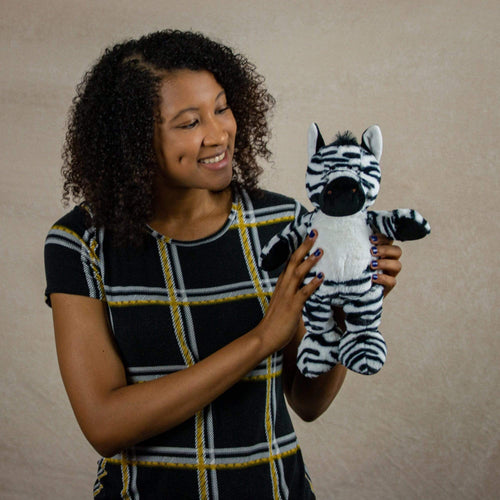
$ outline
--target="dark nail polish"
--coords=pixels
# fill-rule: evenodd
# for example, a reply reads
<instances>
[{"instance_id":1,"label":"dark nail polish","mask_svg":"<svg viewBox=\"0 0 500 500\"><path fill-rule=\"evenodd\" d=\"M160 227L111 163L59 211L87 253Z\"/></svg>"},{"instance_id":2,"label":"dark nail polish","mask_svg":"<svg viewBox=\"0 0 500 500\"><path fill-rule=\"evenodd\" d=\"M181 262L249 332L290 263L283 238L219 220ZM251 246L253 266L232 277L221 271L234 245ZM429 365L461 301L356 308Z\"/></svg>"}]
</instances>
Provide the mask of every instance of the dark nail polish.
<instances>
[{"instance_id":1,"label":"dark nail polish","mask_svg":"<svg viewBox=\"0 0 500 500\"><path fill-rule=\"evenodd\" d=\"M321 251L318 247L314 253L314 256L318 257L321 253Z\"/></svg>"},{"instance_id":2,"label":"dark nail polish","mask_svg":"<svg viewBox=\"0 0 500 500\"><path fill-rule=\"evenodd\" d=\"M378 281L378 275L376 274L375 273L372 277L372 279L376 281L377 279Z\"/></svg>"},{"instance_id":3,"label":"dark nail polish","mask_svg":"<svg viewBox=\"0 0 500 500\"><path fill-rule=\"evenodd\" d=\"M373 255L377 255L378 252L377 247L373 246L371 249L371 251Z\"/></svg>"},{"instance_id":4,"label":"dark nail polish","mask_svg":"<svg viewBox=\"0 0 500 500\"><path fill-rule=\"evenodd\" d=\"M373 235L371 237L370 235L370 240L375 243L375 242L379 241L378 240L377 236Z\"/></svg>"},{"instance_id":5,"label":"dark nail polish","mask_svg":"<svg viewBox=\"0 0 500 500\"><path fill-rule=\"evenodd\" d=\"M374 268L378 267L378 261L374 260L373 262L372 260L371 266Z\"/></svg>"},{"instance_id":6,"label":"dark nail polish","mask_svg":"<svg viewBox=\"0 0 500 500\"><path fill-rule=\"evenodd\" d=\"M310 238L314 238L315 234L314 230L310 232L309 235Z\"/></svg>"},{"instance_id":7,"label":"dark nail polish","mask_svg":"<svg viewBox=\"0 0 500 500\"><path fill-rule=\"evenodd\" d=\"M317 274L317 276L319 279L323 279L324 275L322 272L321 272Z\"/></svg>"}]
</instances>

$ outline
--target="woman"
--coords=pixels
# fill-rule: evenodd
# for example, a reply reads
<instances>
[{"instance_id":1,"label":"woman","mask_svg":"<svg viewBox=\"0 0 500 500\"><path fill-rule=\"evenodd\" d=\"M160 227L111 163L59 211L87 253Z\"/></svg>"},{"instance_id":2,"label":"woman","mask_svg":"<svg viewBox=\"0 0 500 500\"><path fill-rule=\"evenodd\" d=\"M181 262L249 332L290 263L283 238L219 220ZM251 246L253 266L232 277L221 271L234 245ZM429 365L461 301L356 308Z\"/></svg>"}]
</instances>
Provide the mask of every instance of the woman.
<instances>
[{"instance_id":1,"label":"woman","mask_svg":"<svg viewBox=\"0 0 500 500\"><path fill-rule=\"evenodd\" d=\"M305 420L313 420L328 408L344 381L345 368L339 365L316 379L305 379L295 368L296 349L305 331L300 318L303 304L322 282L322 275L302 287L304 277L321 257L321 252L307 257L317 235L314 231L291 258L279 277L261 271L256 264L261 247L302 209L293 199L257 189L258 157L269 158L267 113L275 102L263 86L263 80L245 58L199 34L165 30L110 48L83 80L73 106L64 155L65 194L84 201L54 225L46 240L47 301L53 310L57 350L62 377L77 420L90 443L102 456L93 493L99 498L209 498L232 499L314 498L284 400ZM400 249L380 236L377 247L379 282L390 292L400 269Z\"/></svg>"}]
</instances>

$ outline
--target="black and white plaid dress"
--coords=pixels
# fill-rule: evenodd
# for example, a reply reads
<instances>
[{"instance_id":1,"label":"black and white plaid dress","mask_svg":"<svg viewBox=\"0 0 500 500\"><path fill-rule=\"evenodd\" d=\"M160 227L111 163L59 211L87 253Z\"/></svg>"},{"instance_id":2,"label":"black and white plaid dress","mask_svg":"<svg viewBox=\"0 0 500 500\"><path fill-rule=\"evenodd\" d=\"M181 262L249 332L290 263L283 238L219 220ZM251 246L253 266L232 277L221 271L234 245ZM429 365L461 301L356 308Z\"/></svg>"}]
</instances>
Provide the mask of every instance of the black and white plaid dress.
<instances>
[{"instance_id":1,"label":"black and white plaid dress","mask_svg":"<svg viewBox=\"0 0 500 500\"><path fill-rule=\"evenodd\" d=\"M45 260L47 281L46 298L50 306L50 294L56 292L82 295L99 299L107 304L113 332L130 384L140 383L189 367L253 328L262 319L277 279L277 274L269 274L259 269L258 258L265 243L304 209L293 199L268 192L254 198L243 191L234 193L231 213L224 227L211 236L197 241L183 242L168 239L149 228L145 245L140 248L112 248L105 230L87 226L84 208L76 207L53 226L46 239ZM113 457L100 459L94 494L97 498L152 499L197 499L224 500L309 499L314 498L284 398L282 383L282 354L278 352L266 359L242 380L212 403L178 427L132 447Z\"/></svg>"}]
</instances>

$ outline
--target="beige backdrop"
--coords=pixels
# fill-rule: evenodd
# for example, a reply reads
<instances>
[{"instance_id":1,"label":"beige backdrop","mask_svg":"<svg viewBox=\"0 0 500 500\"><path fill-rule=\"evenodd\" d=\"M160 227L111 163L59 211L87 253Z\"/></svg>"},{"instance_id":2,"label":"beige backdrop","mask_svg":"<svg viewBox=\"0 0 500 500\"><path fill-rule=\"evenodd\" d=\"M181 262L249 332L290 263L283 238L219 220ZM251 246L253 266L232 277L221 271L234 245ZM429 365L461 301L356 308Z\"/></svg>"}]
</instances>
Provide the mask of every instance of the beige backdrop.
<instances>
[{"instance_id":1,"label":"beige backdrop","mask_svg":"<svg viewBox=\"0 0 500 500\"><path fill-rule=\"evenodd\" d=\"M97 457L80 433L63 389L55 355L50 310L44 305L43 242L50 225L65 211L61 205L60 154L67 112L77 81L108 44L166 27L200 30L235 47L256 63L278 101L273 121L274 165L268 167L264 185L305 201L306 128L316 120L328 138L348 127L358 135L368 126L378 122L384 135L383 182L376 208L415 207L432 222L431 237L404 245L404 268L396 291L386 300L382 329L389 346L388 363L378 375L369 378L350 373L338 399L323 417L311 424L297 423L297 430L319 499L493 499L500 488L499 307L497 291L499 276L498 172L499 102L499 48L500 4L494 0L291 1L253 0L193 1L155 0L1 0L0 97L1 215L1 350L0 498L5 499L81 499L90 497Z\"/></svg>"}]
</instances>

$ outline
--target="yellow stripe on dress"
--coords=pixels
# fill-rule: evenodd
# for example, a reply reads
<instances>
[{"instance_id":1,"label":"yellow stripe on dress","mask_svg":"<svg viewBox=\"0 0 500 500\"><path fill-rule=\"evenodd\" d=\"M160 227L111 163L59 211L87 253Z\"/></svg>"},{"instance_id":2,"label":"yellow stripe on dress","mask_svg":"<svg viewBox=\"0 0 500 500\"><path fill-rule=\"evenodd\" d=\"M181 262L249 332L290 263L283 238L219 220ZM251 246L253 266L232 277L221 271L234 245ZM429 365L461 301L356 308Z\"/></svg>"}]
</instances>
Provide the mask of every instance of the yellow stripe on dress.
<instances>
[{"instance_id":1,"label":"yellow stripe on dress","mask_svg":"<svg viewBox=\"0 0 500 500\"><path fill-rule=\"evenodd\" d=\"M207 470L237 470L265 464L282 459L295 454L301 449L297 444L294 448L278 454L272 455L268 457L252 460L245 462L241 462L221 464L198 463L194 464L184 463L166 462L147 460L130 459L126 461L130 465L152 467L159 467L171 469L177 469L198 470L202 469ZM120 459L110 458L109 457L108 462L114 464L120 464L122 463Z\"/></svg>"},{"instance_id":2,"label":"yellow stripe on dress","mask_svg":"<svg viewBox=\"0 0 500 500\"><path fill-rule=\"evenodd\" d=\"M249 227L258 227L286 222L290 222L294 220L296 216L285 216L277 218L270 219L258 222L244 222L244 226L248 228ZM237 224L231 225L229 229L239 229L241 226L239 222Z\"/></svg>"},{"instance_id":3,"label":"yellow stripe on dress","mask_svg":"<svg viewBox=\"0 0 500 500\"><path fill-rule=\"evenodd\" d=\"M188 367L193 366L195 362L187 344L184 333L180 311L180 305L175 294L175 288L166 243L163 239L159 241L159 248L161 261L168 291L171 310L176 338L179 345L185 362ZM202 409L195 414L195 437L196 443L198 464L201 466L198 469L198 478L200 497L203 500L208 499L207 484L207 473L205 468L204 455L204 417Z\"/></svg>"},{"instance_id":4,"label":"yellow stripe on dress","mask_svg":"<svg viewBox=\"0 0 500 500\"><path fill-rule=\"evenodd\" d=\"M91 242L91 254L90 252L91 259L91 263L94 274L100 290L100 295L104 300L106 296L102 277L100 271L98 267L100 261L97 256L96 252L96 248L98 244L94 238Z\"/></svg>"},{"instance_id":5,"label":"yellow stripe on dress","mask_svg":"<svg viewBox=\"0 0 500 500\"><path fill-rule=\"evenodd\" d=\"M260 293L253 293L243 294L220 298L195 301L190 301L186 300L182 301L175 301L176 305L181 307L186 306L199 306L219 304L235 301L252 299L253 298L260 298L264 296L268 298L272 295L272 292L264 292ZM115 308L120 307L138 306L151 305L165 305L170 306L174 304L171 300L151 299L152 300L144 299L140 299L138 300L116 301L109 301L108 305Z\"/></svg>"},{"instance_id":6,"label":"yellow stripe on dress","mask_svg":"<svg viewBox=\"0 0 500 500\"><path fill-rule=\"evenodd\" d=\"M176 338L181 350L185 362L188 367L194 365L194 360L185 340L181 317L180 315L179 304L175 295L175 291L168 254L165 241L159 239L159 248L161 261L169 296L169 300Z\"/></svg>"},{"instance_id":7,"label":"yellow stripe on dress","mask_svg":"<svg viewBox=\"0 0 500 500\"><path fill-rule=\"evenodd\" d=\"M61 225L54 225L51 229L65 232L72 236L76 239L87 249L89 256L93 273L98 285L100 292L100 297L105 301L105 291L104 286L99 268L100 262L96 252L96 248L98 244L96 240L92 239L90 247L87 244L77 233L66 227Z\"/></svg>"},{"instance_id":8,"label":"yellow stripe on dress","mask_svg":"<svg viewBox=\"0 0 500 500\"><path fill-rule=\"evenodd\" d=\"M263 312L265 313L268 306L268 302L267 298L270 294L263 291L260 281L252 253L247 230L248 226L244 219L243 212L241 204L238 204L237 208L237 217L240 236L243 247L246 262L249 270L253 285L257 292L255 296L259 299Z\"/></svg>"},{"instance_id":9,"label":"yellow stripe on dress","mask_svg":"<svg viewBox=\"0 0 500 500\"><path fill-rule=\"evenodd\" d=\"M130 463L127 459L125 452L122 452L121 457L120 466L121 464L122 481L123 487L121 493L121 498L124 500L130 500L129 491L128 493L130 480L129 467Z\"/></svg>"},{"instance_id":10,"label":"yellow stripe on dress","mask_svg":"<svg viewBox=\"0 0 500 500\"><path fill-rule=\"evenodd\" d=\"M248 228L256 225L259 223L249 223L245 222L241 203L236 207L237 213L238 226L245 257L252 281L257 293L264 315L267 310L268 304L267 295L263 290L255 264L250 244L248 232ZM267 358L266 391L265 423L270 460L269 460L273 489L273 500L279 500L278 480L276 466L273 458L273 451L272 447L273 439L273 430L271 416L271 391L273 382L272 371L272 355Z\"/></svg>"}]
</instances>

